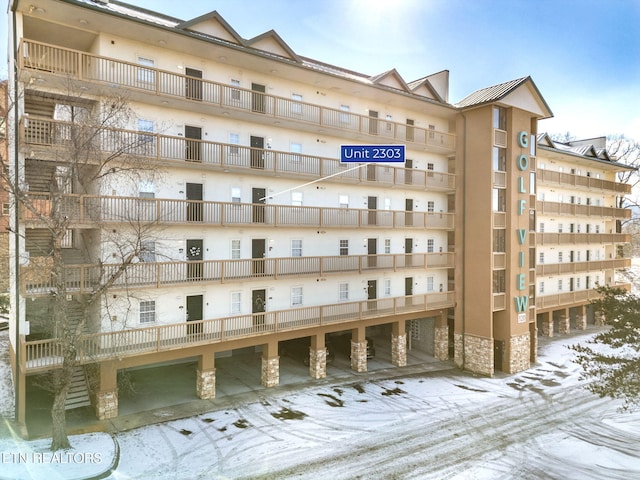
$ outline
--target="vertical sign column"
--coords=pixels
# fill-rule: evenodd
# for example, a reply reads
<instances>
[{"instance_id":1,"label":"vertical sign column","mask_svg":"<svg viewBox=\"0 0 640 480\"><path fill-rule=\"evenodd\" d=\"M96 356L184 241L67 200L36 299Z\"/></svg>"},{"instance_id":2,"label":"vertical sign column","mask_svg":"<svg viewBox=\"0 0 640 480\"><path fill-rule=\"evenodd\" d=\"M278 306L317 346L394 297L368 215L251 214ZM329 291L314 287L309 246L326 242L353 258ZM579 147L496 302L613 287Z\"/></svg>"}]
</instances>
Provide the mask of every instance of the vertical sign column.
<instances>
[{"instance_id":1,"label":"vertical sign column","mask_svg":"<svg viewBox=\"0 0 640 480\"><path fill-rule=\"evenodd\" d=\"M525 323L527 320L528 296L528 292L523 292L526 294L520 295L523 291L528 289L528 283L526 279L526 273L518 273L516 276L516 289L519 293L513 297L516 311L518 315L518 323ZM525 154L520 154L516 160L516 166L520 174L518 178L518 194L527 194L527 189L525 185L525 177L526 173L529 169L529 157ZM523 270L525 266L525 255L527 232L527 228L518 228L517 233L518 243L520 250L518 253L518 267ZM527 131L518 132L518 144L522 149L527 149L529 144L529 136ZM520 217L527 212L527 200L523 199L517 199L517 215Z\"/></svg>"}]
</instances>

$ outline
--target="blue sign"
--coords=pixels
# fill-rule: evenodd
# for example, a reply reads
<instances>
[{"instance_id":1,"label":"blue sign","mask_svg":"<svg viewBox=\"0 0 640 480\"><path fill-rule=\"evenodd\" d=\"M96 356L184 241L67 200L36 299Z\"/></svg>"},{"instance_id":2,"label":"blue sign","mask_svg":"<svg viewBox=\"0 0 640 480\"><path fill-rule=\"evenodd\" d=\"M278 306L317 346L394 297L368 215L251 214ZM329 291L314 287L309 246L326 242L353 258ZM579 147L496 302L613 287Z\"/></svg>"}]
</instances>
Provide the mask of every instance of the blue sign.
<instances>
[{"instance_id":1,"label":"blue sign","mask_svg":"<svg viewBox=\"0 0 640 480\"><path fill-rule=\"evenodd\" d=\"M378 162L385 163L389 162L396 163L405 163L405 145L341 145L341 162L346 163L359 163Z\"/></svg>"}]
</instances>

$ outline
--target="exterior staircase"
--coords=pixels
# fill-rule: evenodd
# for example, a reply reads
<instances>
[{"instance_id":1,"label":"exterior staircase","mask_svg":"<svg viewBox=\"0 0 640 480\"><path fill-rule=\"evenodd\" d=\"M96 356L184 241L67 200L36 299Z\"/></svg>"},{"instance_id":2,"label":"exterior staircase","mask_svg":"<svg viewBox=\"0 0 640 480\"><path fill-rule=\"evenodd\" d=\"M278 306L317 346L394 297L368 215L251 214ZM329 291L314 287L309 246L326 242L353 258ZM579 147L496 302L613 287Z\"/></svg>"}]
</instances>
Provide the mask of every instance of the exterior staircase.
<instances>
[{"instance_id":1,"label":"exterior staircase","mask_svg":"<svg viewBox=\"0 0 640 480\"><path fill-rule=\"evenodd\" d=\"M78 364L74 369L71 382L71 386L65 401L65 410L69 410L91 405L88 382L84 366ZM82 317L83 311L81 304L75 301L67 301L67 313L71 329L75 330ZM82 331L86 331L86 327Z\"/></svg>"}]
</instances>

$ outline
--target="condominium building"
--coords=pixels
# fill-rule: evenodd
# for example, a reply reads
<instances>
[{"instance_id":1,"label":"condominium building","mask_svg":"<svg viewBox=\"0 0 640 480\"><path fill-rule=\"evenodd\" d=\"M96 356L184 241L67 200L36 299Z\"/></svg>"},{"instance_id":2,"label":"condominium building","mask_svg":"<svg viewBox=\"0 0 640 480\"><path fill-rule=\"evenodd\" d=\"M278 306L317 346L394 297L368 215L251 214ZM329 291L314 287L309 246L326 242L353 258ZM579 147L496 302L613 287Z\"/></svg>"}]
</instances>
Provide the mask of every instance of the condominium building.
<instances>
[{"instance_id":1,"label":"condominium building","mask_svg":"<svg viewBox=\"0 0 640 480\"><path fill-rule=\"evenodd\" d=\"M613 284L615 269L626 265L618 247L629 240L616 226L629 212L615 208L615 198L630 191L616 180L616 172L627 167L608 157L600 138L587 143L560 144L538 133L538 121L552 114L530 76L484 89L456 103L450 102L447 70L407 82L395 69L371 76L307 58L295 52L274 30L246 40L216 12L185 21L115 1L65 0L13 0L10 5L12 90L16 108L12 117L11 167L23 188L12 252L21 262L13 272L12 360L19 384L18 420L25 421L30 401L27 384L61 366L59 333L51 328L51 306L60 287L65 291L68 317L84 326L77 339L79 391L70 407L91 404L100 419L119 415L118 371L195 360L195 396L216 398L216 361L254 352L261 385L275 388L280 382L280 352L285 342L304 341L310 381L331 375L328 346L347 338L346 360L356 372L366 372L374 341L380 360L401 369L413 350L479 374L525 371L536 358L536 335L584 327L595 284ZM405 163L344 163L339 160L342 145L406 146ZM64 218L66 233L60 241L64 270L57 272L50 217ZM112 115L117 108L132 115ZM86 148L76 149L80 135Z\"/></svg>"}]
</instances>

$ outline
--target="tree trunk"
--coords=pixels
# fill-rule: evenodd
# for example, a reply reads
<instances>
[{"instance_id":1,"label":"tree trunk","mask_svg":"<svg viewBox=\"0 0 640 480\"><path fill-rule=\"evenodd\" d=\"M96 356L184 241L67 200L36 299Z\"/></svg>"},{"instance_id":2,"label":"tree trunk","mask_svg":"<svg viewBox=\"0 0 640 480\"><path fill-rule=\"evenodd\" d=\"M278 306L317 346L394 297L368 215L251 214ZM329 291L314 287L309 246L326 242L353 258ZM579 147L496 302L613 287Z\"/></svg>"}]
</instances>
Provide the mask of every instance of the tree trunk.
<instances>
[{"instance_id":1,"label":"tree trunk","mask_svg":"<svg viewBox=\"0 0 640 480\"><path fill-rule=\"evenodd\" d=\"M66 416L65 403L70 386L72 376L76 361L74 353L73 358L69 355L64 355L63 365L61 370L54 372L54 389L55 395L51 412L52 424L52 437L51 450L55 451L63 449L67 449L71 447L67 436L66 427Z\"/></svg>"}]
</instances>

